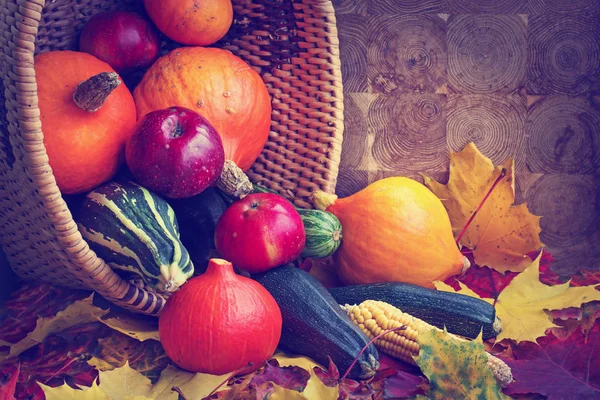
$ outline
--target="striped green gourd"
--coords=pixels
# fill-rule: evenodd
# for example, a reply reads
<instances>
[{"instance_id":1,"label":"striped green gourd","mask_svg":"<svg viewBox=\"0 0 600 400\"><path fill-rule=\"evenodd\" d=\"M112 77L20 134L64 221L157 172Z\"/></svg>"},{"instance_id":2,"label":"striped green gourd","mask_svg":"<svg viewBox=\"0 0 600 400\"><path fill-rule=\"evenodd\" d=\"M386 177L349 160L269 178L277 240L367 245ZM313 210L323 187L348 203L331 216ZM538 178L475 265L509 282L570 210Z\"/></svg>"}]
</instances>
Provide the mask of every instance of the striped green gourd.
<instances>
[{"instance_id":1,"label":"striped green gourd","mask_svg":"<svg viewBox=\"0 0 600 400\"><path fill-rule=\"evenodd\" d=\"M302 253L302 257L317 259L327 257L331 255L337 250L341 243L342 235L342 227L338 218L331 213L324 211L313 209L304 209L296 207L302 219L306 234L306 242L305 247ZM277 193L254 183L254 193L270 193L277 194Z\"/></svg>"},{"instance_id":2,"label":"striped green gourd","mask_svg":"<svg viewBox=\"0 0 600 400\"><path fill-rule=\"evenodd\" d=\"M297 208L303 222L306 234L306 242L302 254L303 257L317 259L327 257L331 255L337 250L341 243L342 235L342 227L340 222L336 216L328 212L319 210Z\"/></svg>"},{"instance_id":3,"label":"striped green gourd","mask_svg":"<svg viewBox=\"0 0 600 400\"><path fill-rule=\"evenodd\" d=\"M193 275L194 268L187 251L180 240L179 228L174 211L165 200L134 183L123 183L111 182L99 187L86 195L77 221L83 236L94 251L112 267L139 275L146 284L160 292L174 292Z\"/></svg>"}]
</instances>

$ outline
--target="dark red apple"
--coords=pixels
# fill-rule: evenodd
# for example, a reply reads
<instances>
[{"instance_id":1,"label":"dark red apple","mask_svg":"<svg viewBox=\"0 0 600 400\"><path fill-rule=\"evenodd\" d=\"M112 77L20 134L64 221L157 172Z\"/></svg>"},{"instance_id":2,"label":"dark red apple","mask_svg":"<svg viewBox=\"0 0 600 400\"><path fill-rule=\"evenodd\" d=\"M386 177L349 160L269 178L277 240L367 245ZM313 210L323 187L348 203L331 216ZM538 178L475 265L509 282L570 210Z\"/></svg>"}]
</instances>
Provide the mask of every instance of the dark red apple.
<instances>
[{"instance_id":1,"label":"dark red apple","mask_svg":"<svg viewBox=\"0 0 600 400\"><path fill-rule=\"evenodd\" d=\"M126 163L132 174L139 183L147 188L170 198L187 198L198 194L208 187L214 184L222 172L224 163L224 149L219 133L207 120L195 111L181 107L167 108L149 113L139 121L132 136L126 146Z\"/></svg>"},{"instance_id":2,"label":"dark red apple","mask_svg":"<svg viewBox=\"0 0 600 400\"><path fill-rule=\"evenodd\" d=\"M140 15L132 12L120 11L109 11L94 15L85 25L80 37L80 51L91 54L106 62L118 72L126 71L130 69L147 67L157 59L160 47L159 36L156 29L145 19Z\"/></svg>"},{"instance_id":3,"label":"dark red apple","mask_svg":"<svg viewBox=\"0 0 600 400\"><path fill-rule=\"evenodd\" d=\"M263 272L275 267L291 262L299 257L305 245L306 236L302 220L299 214L290 202L284 198L275 194L265 193L255 193L233 203L222 215L217 223L215 230L215 246L220 255L233 263L234 267L253 273Z\"/></svg>"}]
</instances>

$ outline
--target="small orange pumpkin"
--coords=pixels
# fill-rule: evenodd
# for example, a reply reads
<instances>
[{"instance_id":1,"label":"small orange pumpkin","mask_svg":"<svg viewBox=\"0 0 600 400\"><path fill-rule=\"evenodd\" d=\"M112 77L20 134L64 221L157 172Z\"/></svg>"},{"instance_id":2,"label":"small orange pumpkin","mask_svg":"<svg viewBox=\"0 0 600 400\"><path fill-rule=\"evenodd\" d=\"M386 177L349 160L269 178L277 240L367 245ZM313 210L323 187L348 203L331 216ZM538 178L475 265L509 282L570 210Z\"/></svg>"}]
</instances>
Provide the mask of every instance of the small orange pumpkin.
<instances>
[{"instance_id":1,"label":"small orange pumpkin","mask_svg":"<svg viewBox=\"0 0 600 400\"><path fill-rule=\"evenodd\" d=\"M152 20L161 32L173 40L180 43L190 45L206 46L215 43L227 33L233 21L233 10L231 0L144 0L145 9Z\"/></svg>"},{"instance_id":2,"label":"small orange pumpkin","mask_svg":"<svg viewBox=\"0 0 600 400\"><path fill-rule=\"evenodd\" d=\"M216 48L190 47L181 47L158 59L149 69L133 92L139 119L152 111L175 106L185 107L196 111L206 118L220 134L225 152L226 163L223 175L227 175L232 163L236 165L243 171L247 171L260 154L269 136L271 117L271 100L267 89L260 75L241 59L228 51ZM249 183L249 192L253 189Z\"/></svg>"},{"instance_id":3,"label":"small orange pumpkin","mask_svg":"<svg viewBox=\"0 0 600 400\"><path fill-rule=\"evenodd\" d=\"M121 83L117 74L108 64L87 53L71 51L51 51L36 56L34 66L36 75L38 102L46 152L59 189L66 194L82 193L88 191L112 178L124 161L125 144L132 133L136 122L135 106L132 95L125 85Z\"/></svg>"},{"instance_id":4,"label":"small orange pumpkin","mask_svg":"<svg viewBox=\"0 0 600 400\"><path fill-rule=\"evenodd\" d=\"M463 271L469 267L469 262L460 252L454 240L449 216L442 203L432 192L419 182L405 177L393 177L377 181L349 197L338 199L337 196L317 191L312 195L316 206L337 216L343 227L344 236L340 247L334 255L334 263L337 274L344 284L364 284L382 282L403 282L434 288L433 281L444 280Z\"/></svg>"}]
</instances>

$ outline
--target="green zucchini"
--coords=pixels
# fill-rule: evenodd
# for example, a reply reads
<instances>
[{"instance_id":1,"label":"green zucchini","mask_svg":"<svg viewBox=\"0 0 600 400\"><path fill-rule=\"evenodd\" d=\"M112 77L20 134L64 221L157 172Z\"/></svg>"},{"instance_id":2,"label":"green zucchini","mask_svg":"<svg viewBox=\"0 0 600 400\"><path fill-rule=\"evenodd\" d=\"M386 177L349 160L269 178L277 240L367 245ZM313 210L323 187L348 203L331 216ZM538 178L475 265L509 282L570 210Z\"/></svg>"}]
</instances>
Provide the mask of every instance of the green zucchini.
<instances>
[{"instance_id":1,"label":"green zucchini","mask_svg":"<svg viewBox=\"0 0 600 400\"><path fill-rule=\"evenodd\" d=\"M496 315L494 306L482 300L461 294L440 291L406 283L394 282L380 283L330 288L329 291L340 305L359 304L366 300L373 300L382 301L394 306L404 312L442 329L446 327L448 332L470 338L475 338L482 332L484 340L496 337L501 332L500 321Z\"/></svg>"},{"instance_id":2,"label":"green zucchini","mask_svg":"<svg viewBox=\"0 0 600 400\"><path fill-rule=\"evenodd\" d=\"M134 183L124 183L110 182L88 193L82 203L82 208L78 218L78 225L83 236L93 250L113 268L135 274L141 277L147 285L161 292L173 292L182 285L193 275L194 267L188 252L180 240L178 224L174 211L165 200Z\"/></svg>"},{"instance_id":3,"label":"green zucchini","mask_svg":"<svg viewBox=\"0 0 600 400\"><path fill-rule=\"evenodd\" d=\"M332 359L342 374L347 370L363 348L369 344L369 339L350 319L323 285L315 278L301 269L289 266L282 266L252 277L270 292L277 302L282 313L283 323L281 339L279 345L295 353L309 357L326 367L329 365L328 356ZM374 375L379 366L379 356L375 346L371 343L361 355L349 375L354 378L366 379Z\"/></svg>"},{"instance_id":4,"label":"green zucchini","mask_svg":"<svg viewBox=\"0 0 600 400\"><path fill-rule=\"evenodd\" d=\"M329 257L339 248L342 238L342 226L338 218L333 214L325 211L314 209L306 209L295 207L302 219L306 234L306 238L305 247L301 255L306 258L318 259ZM259 185L254 184L254 193L270 193L277 194L276 192Z\"/></svg>"}]
</instances>

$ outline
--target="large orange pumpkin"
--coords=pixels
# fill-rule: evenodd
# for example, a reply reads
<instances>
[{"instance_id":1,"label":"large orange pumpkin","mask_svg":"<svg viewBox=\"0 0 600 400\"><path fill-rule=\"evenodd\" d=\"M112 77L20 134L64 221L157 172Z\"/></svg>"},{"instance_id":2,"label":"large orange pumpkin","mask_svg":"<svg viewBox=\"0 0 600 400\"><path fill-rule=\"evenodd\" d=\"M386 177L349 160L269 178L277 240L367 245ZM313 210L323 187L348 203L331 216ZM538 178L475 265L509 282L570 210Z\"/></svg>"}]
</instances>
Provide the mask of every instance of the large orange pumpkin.
<instances>
[{"instance_id":1,"label":"large orange pumpkin","mask_svg":"<svg viewBox=\"0 0 600 400\"><path fill-rule=\"evenodd\" d=\"M215 43L227 33L233 21L233 11L231 0L144 0L144 4L148 14L160 31L173 40L183 44L205 46Z\"/></svg>"},{"instance_id":2,"label":"large orange pumpkin","mask_svg":"<svg viewBox=\"0 0 600 400\"><path fill-rule=\"evenodd\" d=\"M126 142L133 131L136 121L136 112L133 97L125 85L121 84L117 74L108 64L86 53L70 51L52 51L35 56L35 67L40 115L44 137L44 143L51 167L59 188L65 195L85 192L111 179L123 162Z\"/></svg>"},{"instance_id":3,"label":"large orange pumpkin","mask_svg":"<svg viewBox=\"0 0 600 400\"><path fill-rule=\"evenodd\" d=\"M261 152L269 136L271 117L271 103L268 91L259 74L240 58L225 50L216 48L184 47L172 51L159 59L152 65L133 92L139 118L152 111L175 106L182 106L196 111L206 118L218 131L222 139L226 159L231 161L244 171L250 168Z\"/></svg>"},{"instance_id":4,"label":"large orange pumpkin","mask_svg":"<svg viewBox=\"0 0 600 400\"><path fill-rule=\"evenodd\" d=\"M444 280L465 270L469 265L468 261L461 253L455 243L448 214L442 203L432 192L419 182L403 177L393 177L377 181L349 197L338 199L336 195L314 192L314 200L318 208L325 209L337 216L343 227L344 236L340 247L334 255L334 264L338 277L346 284L364 284L382 282L406 282L430 288L434 288L433 281Z\"/></svg>"}]
</instances>

